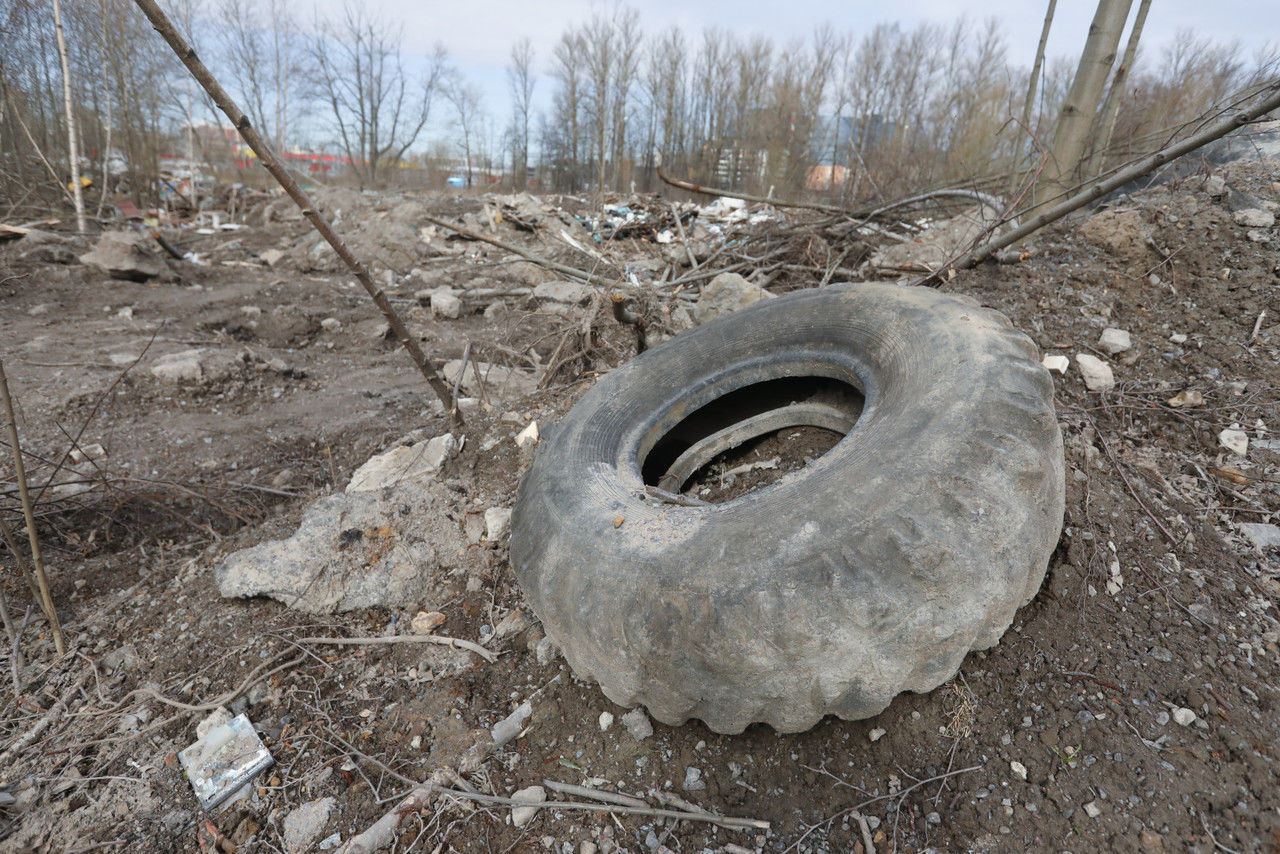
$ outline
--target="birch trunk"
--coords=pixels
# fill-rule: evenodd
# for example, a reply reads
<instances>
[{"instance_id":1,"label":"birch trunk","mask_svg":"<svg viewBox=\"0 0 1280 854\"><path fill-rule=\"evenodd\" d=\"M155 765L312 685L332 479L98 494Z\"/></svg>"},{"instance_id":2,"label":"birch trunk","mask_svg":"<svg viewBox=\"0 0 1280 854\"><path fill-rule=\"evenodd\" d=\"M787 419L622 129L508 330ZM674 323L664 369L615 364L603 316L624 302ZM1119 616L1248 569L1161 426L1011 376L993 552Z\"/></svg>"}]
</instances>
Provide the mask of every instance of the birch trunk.
<instances>
[{"instance_id":1,"label":"birch trunk","mask_svg":"<svg viewBox=\"0 0 1280 854\"><path fill-rule=\"evenodd\" d=\"M1150 5L1152 0L1140 0L1139 5L1122 60L1115 73L1100 115L1101 125L1100 131L1095 136L1093 149L1086 171L1088 175L1095 176L1101 172L1106 150L1109 146L1114 132L1125 83L1135 60L1136 53Z\"/></svg>"},{"instance_id":2,"label":"birch trunk","mask_svg":"<svg viewBox=\"0 0 1280 854\"><path fill-rule=\"evenodd\" d=\"M77 128L74 111L68 59L62 23L60 0L52 0L52 6L58 50L62 70L64 105L67 123L68 147L68 157L71 176L72 192L76 215L77 231L82 234L86 232L86 224L83 195L80 179L79 152Z\"/></svg>"},{"instance_id":3,"label":"birch trunk","mask_svg":"<svg viewBox=\"0 0 1280 854\"><path fill-rule=\"evenodd\" d=\"M1118 44L1131 6L1131 0L1099 0L1073 82L1059 114L1049 159L1036 190L1037 206L1065 192L1081 160L1107 79L1115 62Z\"/></svg>"}]
</instances>

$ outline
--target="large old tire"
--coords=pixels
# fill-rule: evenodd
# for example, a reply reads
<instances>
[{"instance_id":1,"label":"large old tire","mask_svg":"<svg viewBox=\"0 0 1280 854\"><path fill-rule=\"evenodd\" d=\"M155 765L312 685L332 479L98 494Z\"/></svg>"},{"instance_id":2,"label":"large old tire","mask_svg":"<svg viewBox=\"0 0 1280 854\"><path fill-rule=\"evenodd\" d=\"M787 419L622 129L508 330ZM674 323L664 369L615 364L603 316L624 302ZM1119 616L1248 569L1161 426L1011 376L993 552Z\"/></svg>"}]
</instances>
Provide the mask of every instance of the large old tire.
<instances>
[{"instance_id":1,"label":"large old tire","mask_svg":"<svg viewBox=\"0 0 1280 854\"><path fill-rule=\"evenodd\" d=\"M513 517L511 560L531 604L579 677L597 679L608 698L624 706L645 705L656 719L674 725L696 717L718 732L735 733L760 720L783 732L805 730L829 713L851 720L876 715L901 691L927 692L954 675L968 650L992 647L1038 589L1060 532L1064 509L1063 453L1050 380L1031 341L999 314L931 289L860 283L806 291L766 301L684 333L605 376L545 437L521 486ZM661 484L673 490L712 454L748 437L799 423L848 432L828 453L759 491L713 506L681 506L645 492L668 467L682 470Z\"/></svg>"}]
</instances>

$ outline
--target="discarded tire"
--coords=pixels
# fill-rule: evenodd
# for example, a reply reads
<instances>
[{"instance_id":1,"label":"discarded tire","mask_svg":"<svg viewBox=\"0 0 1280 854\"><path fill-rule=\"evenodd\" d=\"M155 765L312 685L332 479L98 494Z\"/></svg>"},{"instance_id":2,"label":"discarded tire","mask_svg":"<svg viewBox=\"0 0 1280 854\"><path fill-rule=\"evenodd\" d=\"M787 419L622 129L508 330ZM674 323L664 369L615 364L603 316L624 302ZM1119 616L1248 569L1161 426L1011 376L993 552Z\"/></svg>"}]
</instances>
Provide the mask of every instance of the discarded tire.
<instances>
[{"instance_id":1,"label":"discarded tire","mask_svg":"<svg viewBox=\"0 0 1280 854\"><path fill-rule=\"evenodd\" d=\"M534 610L579 677L596 679L609 699L623 706L645 705L656 719L672 725L697 717L718 733L738 733L752 722L767 722L782 733L808 729L828 713L852 720L876 715L901 691L929 692L955 674L968 650L992 647L1039 587L1061 529L1064 507L1063 453L1050 380L1031 341L999 314L932 289L858 283L805 291L767 301L686 332L605 376L543 439L513 509L512 564ZM726 447L756 435L801 423L847 433L830 451L767 487L721 504L686 507L654 496L660 483L676 493L686 477Z\"/></svg>"}]
</instances>

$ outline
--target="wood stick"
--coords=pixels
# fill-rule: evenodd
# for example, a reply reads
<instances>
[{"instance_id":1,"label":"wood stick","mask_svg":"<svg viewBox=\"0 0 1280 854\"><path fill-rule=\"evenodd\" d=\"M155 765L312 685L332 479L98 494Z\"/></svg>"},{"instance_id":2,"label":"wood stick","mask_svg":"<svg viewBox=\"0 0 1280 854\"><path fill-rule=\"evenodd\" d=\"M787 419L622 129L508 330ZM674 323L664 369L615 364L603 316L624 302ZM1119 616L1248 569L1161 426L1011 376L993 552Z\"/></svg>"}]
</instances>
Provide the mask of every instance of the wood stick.
<instances>
[{"instance_id":1,"label":"wood stick","mask_svg":"<svg viewBox=\"0 0 1280 854\"><path fill-rule=\"evenodd\" d=\"M23 459L12 401L2 360L0 362L0 402L4 408L10 445L13 453L16 478L27 531L35 577L41 606L50 624L57 653L62 656L66 649L65 640L52 598L43 561L33 514L33 507L26 480Z\"/></svg>"},{"instance_id":2,"label":"wood stick","mask_svg":"<svg viewBox=\"0 0 1280 854\"><path fill-rule=\"evenodd\" d=\"M648 804L638 798L588 787L564 783L544 778L544 784L548 789L560 793L618 805L640 808L647 808Z\"/></svg>"},{"instance_id":3,"label":"wood stick","mask_svg":"<svg viewBox=\"0 0 1280 854\"><path fill-rule=\"evenodd\" d=\"M135 0L136 4L215 103L226 115L268 171L301 210L303 214L359 280L383 314L392 330L444 407L448 410L450 389L429 361L381 289L374 282L368 270L315 207L307 195L276 157L271 147L218 82L154 0ZM456 424L462 425L461 414L453 413Z\"/></svg>"},{"instance_id":4,"label":"wood stick","mask_svg":"<svg viewBox=\"0 0 1280 854\"><path fill-rule=\"evenodd\" d=\"M496 654L473 642L458 638L436 635L400 635L387 637L360 637L348 638L314 637L293 639L297 643L306 643L336 645L374 645L404 643L430 643L447 646L473 652L491 663L497 660Z\"/></svg>"},{"instance_id":5,"label":"wood stick","mask_svg":"<svg viewBox=\"0 0 1280 854\"><path fill-rule=\"evenodd\" d=\"M708 187L667 176L659 166L656 172L662 181L673 187L695 193L741 199L745 201L768 204L772 206L811 210L841 216L865 216L867 212L851 212L837 206L778 199L758 196L727 189Z\"/></svg>"}]
</instances>

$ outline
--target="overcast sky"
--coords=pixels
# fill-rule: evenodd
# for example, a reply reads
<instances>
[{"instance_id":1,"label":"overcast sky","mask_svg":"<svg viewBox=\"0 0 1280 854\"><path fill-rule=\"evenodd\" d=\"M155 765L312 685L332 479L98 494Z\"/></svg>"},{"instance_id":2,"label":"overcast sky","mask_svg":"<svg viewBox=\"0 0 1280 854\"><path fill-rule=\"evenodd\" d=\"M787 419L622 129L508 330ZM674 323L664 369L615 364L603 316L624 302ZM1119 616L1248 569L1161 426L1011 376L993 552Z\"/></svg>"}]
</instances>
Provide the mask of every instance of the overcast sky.
<instances>
[{"instance_id":1,"label":"overcast sky","mask_svg":"<svg viewBox=\"0 0 1280 854\"><path fill-rule=\"evenodd\" d=\"M807 36L817 24L827 21L857 37L878 22L900 21L906 28L925 21L949 23L963 14L976 21L992 16L1000 20L1013 62L1031 66L1046 6L1045 0L897 0L893 3L858 0L721 0L713 3L694 0L649 0L633 4L647 33L677 24L691 37L706 27L718 26L742 35L767 34L777 43ZM542 107L552 86L545 78L546 58L564 28L587 20L595 9L606 11L612 6L583 0L432 0L416 3L363 0L363 5L393 21L402 22L405 54L421 56L437 41L442 42L459 68L483 89L486 109L502 126L510 112L504 70L512 43L522 36L529 36L537 53L538 78L534 100ZM1153 0L1142 42L1148 57L1168 43L1179 29L1191 29L1199 36L1226 42L1237 41L1250 51L1280 39L1280 3L1275 0ZM1049 55L1078 57L1096 4L1087 0L1059 1L1047 51ZM316 0L321 13L340 11L343 0Z\"/></svg>"}]
</instances>

